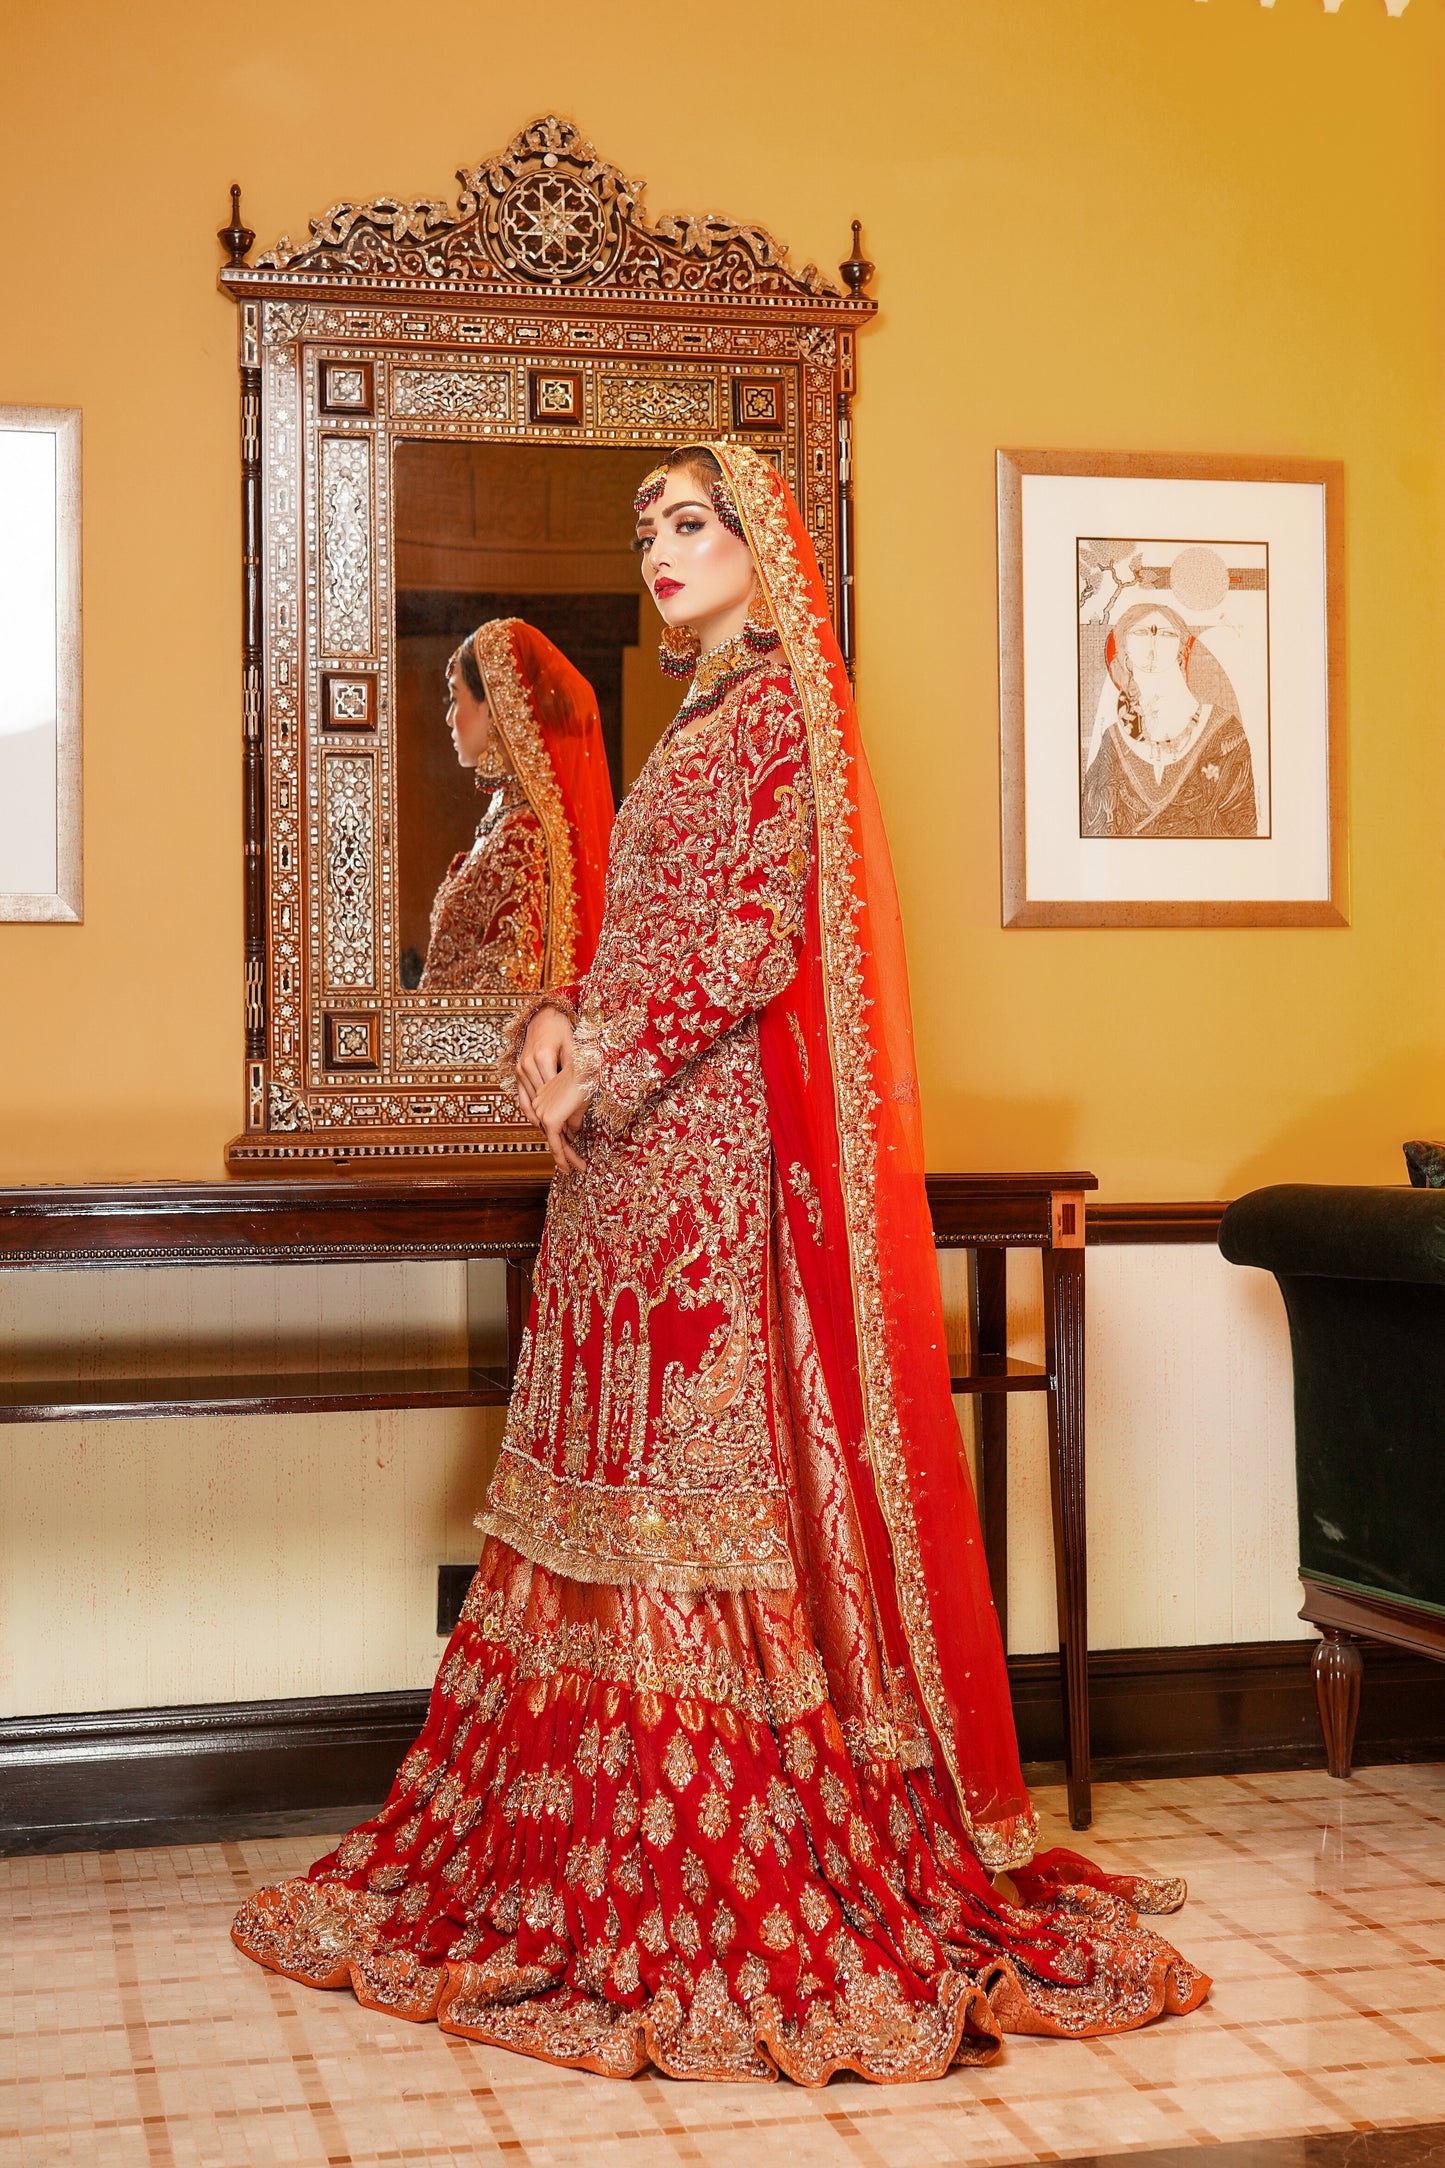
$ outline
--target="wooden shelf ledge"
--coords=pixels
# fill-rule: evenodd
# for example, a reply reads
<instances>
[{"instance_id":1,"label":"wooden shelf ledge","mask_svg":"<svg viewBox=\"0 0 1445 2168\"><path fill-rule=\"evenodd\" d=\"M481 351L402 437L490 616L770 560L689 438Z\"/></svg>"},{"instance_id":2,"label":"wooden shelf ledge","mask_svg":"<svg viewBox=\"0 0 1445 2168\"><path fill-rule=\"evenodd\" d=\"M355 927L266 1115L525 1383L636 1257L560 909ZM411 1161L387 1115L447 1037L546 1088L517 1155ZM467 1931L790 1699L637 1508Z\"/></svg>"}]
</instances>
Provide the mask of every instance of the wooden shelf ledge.
<instances>
[{"instance_id":1,"label":"wooden shelf ledge","mask_svg":"<svg viewBox=\"0 0 1445 2168\"><path fill-rule=\"evenodd\" d=\"M504 1370L481 1366L447 1368L155 1378L114 1378L84 1381L0 1380L0 1423L213 1415L359 1412L394 1408L433 1408L506 1405L511 1390Z\"/></svg>"}]
</instances>

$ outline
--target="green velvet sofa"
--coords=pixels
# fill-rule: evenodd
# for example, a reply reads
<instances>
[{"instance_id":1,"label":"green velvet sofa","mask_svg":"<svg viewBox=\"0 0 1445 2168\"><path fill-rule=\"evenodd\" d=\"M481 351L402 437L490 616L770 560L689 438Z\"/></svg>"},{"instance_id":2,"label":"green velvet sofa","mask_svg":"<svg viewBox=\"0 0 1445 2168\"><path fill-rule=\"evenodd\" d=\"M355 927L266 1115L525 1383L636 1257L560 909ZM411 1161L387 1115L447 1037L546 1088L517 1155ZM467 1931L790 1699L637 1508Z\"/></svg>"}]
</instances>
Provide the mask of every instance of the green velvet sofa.
<instances>
[{"instance_id":1,"label":"green velvet sofa","mask_svg":"<svg viewBox=\"0 0 1445 2168\"><path fill-rule=\"evenodd\" d=\"M1253 1191L1229 1206L1220 1220L1219 1247L1228 1261L1273 1272L1287 1308L1293 1358L1300 1573L1306 1596L1301 1615L1320 1630L1313 1677L1331 1775L1349 1775L1362 1673L1361 1638L1382 1641L1445 1660L1445 1189L1280 1185ZM1412 1176L1420 1181L1425 1148L1409 1148Z\"/></svg>"}]
</instances>

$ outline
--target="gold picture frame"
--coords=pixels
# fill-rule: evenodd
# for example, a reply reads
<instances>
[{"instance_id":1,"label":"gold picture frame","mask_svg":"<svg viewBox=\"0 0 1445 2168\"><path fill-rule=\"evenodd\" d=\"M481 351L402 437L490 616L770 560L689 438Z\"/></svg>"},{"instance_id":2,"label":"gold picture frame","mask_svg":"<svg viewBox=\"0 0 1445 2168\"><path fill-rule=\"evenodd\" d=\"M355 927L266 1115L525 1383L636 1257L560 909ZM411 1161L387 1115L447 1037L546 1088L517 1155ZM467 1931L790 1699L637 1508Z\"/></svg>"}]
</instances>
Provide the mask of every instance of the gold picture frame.
<instances>
[{"instance_id":1,"label":"gold picture frame","mask_svg":"<svg viewBox=\"0 0 1445 2168\"><path fill-rule=\"evenodd\" d=\"M1001 449L997 456L1002 919L1005 928L1340 926L1348 924L1344 632L1344 468L1338 460Z\"/></svg>"}]
</instances>

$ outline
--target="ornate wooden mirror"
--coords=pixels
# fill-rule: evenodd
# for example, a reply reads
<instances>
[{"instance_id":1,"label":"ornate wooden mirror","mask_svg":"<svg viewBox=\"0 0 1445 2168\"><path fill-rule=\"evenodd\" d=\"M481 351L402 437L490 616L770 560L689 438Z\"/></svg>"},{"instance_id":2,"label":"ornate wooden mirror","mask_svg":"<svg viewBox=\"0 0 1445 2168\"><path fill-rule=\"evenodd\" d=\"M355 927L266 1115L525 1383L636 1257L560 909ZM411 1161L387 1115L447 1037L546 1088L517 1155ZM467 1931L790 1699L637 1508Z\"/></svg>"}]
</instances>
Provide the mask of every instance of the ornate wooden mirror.
<instances>
[{"instance_id":1,"label":"ornate wooden mirror","mask_svg":"<svg viewBox=\"0 0 1445 2168\"><path fill-rule=\"evenodd\" d=\"M852 648L848 421L857 331L875 312L857 242L836 286L761 231L712 216L647 218L638 185L601 160L571 124L549 116L526 127L500 155L462 174L458 205L385 199L331 209L298 249L285 240L252 263L235 190L221 285L239 303L245 587L246 1125L227 1155L238 1171L299 1159L345 1164L533 1151L536 1142L499 1088L496 1064L517 993L503 984L437 991L425 982L431 899L479 820L443 725L445 660L481 621L519 616L545 633L593 685L614 795L620 796L672 712L631 542L631 495L663 446L736 434L776 460L792 482L818 548L845 654Z\"/></svg>"}]
</instances>

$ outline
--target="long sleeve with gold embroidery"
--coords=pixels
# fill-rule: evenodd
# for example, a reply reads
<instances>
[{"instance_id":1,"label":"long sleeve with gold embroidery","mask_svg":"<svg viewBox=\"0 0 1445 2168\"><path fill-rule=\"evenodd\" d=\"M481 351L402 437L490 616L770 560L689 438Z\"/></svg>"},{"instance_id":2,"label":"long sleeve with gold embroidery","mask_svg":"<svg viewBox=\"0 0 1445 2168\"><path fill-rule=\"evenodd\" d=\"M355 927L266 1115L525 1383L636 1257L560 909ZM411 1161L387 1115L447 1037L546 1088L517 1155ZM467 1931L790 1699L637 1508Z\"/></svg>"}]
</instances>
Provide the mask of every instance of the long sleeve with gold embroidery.
<instances>
[{"instance_id":1,"label":"long sleeve with gold embroidery","mask_svg":"<svg viewBox=\"0 0 1445 2168\"><path fill-rule=\"evenodd\" d=\"M586 992L577 1042L579 1071L597 1078L589 1119L612 1136L623 1132L646 1101L720 1036L787 988L797 971L812 840L813 809L803 717L789 676L768 671L748 684L737 704L733 728L712 751L712 789L647 797L647 833L633 835L625 805L614 845L606 918Z\"/></svg>"}]
</instances>

